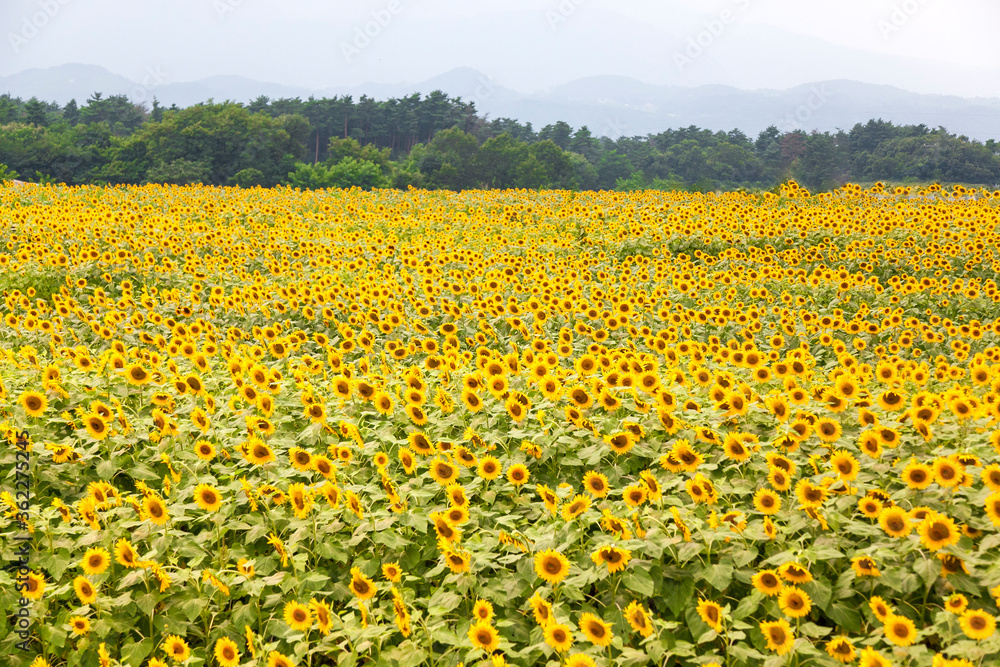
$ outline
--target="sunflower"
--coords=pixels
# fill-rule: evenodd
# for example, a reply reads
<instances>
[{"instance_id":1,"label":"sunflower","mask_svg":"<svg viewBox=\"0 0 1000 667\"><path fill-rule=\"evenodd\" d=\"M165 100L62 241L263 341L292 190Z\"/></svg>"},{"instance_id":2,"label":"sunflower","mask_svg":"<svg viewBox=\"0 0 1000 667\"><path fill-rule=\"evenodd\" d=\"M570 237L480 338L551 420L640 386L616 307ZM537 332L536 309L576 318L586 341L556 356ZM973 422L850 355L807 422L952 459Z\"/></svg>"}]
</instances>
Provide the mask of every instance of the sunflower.
<instances>
[{"instance_id":1,"label":"sunflower","mask_svg":"<svg viewBox=\"0 0 1000 667\"><path fill-rule=\"evenodd\" d=\"M614 637L611 626L595 615L590 613L583 613L580 618L578 624L579 629L590 642L596 646L603 647L609 646Z\"/></svg>"},{"instance_id":2,"label":"sunflower","mask_svg":"<svg viewBox=\"0 0 1000 667\"><path fill-rule=\"evenodd\" d=\"M964 476L964 471L962 466L949 458L939 458L935 460L933 469L935 480L939 485L945 488L953 488L961 484Z\"/></svg>"},{"instance_id":3,"label":"sunflower","mask_svg":"<svg viewBox=\"0 0 1000 667\"><path fill-rule=\"evenodd\" d=\"M190 656L191 651L184 639L175 635L171 635L166 638L163 648L164 652L172 658L174 662L179 663L186 661Z\"/></svg>"},{"instance_id":4,"label":"sunflower","mask_svg":"<svg viewBox=\"0 0 1000 667\"><path fill-rule=\"evenodd\" d=\"M777 571L766 569L758 572L752 577L751 582L755 589L771 598L782 591L783 585Z\"/></svg>"},{"instance_id":5,"label":"sunflower","mask_svg":"<svg viewBox=\"0 0 1000 667\"><path fill-rule=\"evenodd\" d=\"M168 521L169 517L165 504L160 498L152 495L147 495L143 500L142 506L144 514L150 521L156 525L163 525Z\"/></svg>"},{"instance_id":6,"label":"sunflower","mask_svg":"<svg viewBox=\"0 0 1000 667\"><path fill-rule=\"evenodd\" d=\"M307 472L312 469L314 464L312 454L306 450L296 447L291 447L288 451L290 464L295 469L301 472Z\"/></svg>"},{"instance_id":7,"label":"sunflower","mask_svg":"<svg viewBox=\"0 0 1000 667\"><path fill-rule=\"evenodd\" d=\"M109 566L111 561L110 553L104 547L92 547L86 552L81 560L80 565L86 574L93 576L102 574Z\"/></svg>"},{"instance_id":8,"label":"sunflower","mask_svg":"<svg viewBox=\"0 0 1000 667\"><path fill-rule=\"evenodd\" d=\"M949 517L936 514L927 516L919 525L918 530L923 545L932 551L937 551L944 547L957 543L961 535L953 520Z\"/></svg>"},{"instance_id":9,"label":"sunflower","mask_svg":"<svg viewBox=\"0 0 1000 667\"><path fill-rule=\"evenodd\" d=\"M606 496L609 490L608 480L606 476L600 473L593 471L589 471L584 475L583 482L584 490L596 498L602 498Z\"/></svg>"},{"instance_id":10,"label":"sunflower","mask_svg":"<svg viewBox=\"0 0 1000 667\"><path fill-rule=\"evenodd\" d=\"M704 599L700 599L696 609L699 616L706 624L718 633L722 632L722 607L716 602Z\"/></svg>"},{"instance_id":11,"label":"sunflower","mask_svg":"<svg viewBox=\"0 0 1000 667\"><path fill-rule=\"evenodd\" d=\"M86 577L81 575L74 578L73 586L76 594L82 605L89 605L96 601L97 597L97 591L91 583Z\"/></svg>"},{"instance_id":12,"label":"sunflower","mask_svg":"<svg viewBox=\"0 0 1000 667\"><path fill-rule=\"evenodd\" d=\"M545 642L557 652L562 653L569 651L574 642L573 635L568 625L554 623L550 623L544 629L543 634Z\"/></svg>"},{"instance_id":13,"label":"sunflower","mask_svg":"<svg viewBox=\"0 0 1000 667\"><path fill-rule=\"evenodd\" d=\"M813 578L809 570L797 562L791 561L783 564L779 567L778 571L781 577L787 581L794 584L802 584L812 582Z\"/></svg>"},{"instance_id":14,"label":"sunflower","mask_svg":"<svg viewBox=\"0 0 1000 667\"><path fill-rule=\"evenodd\" d=\"M564 667L596 667L596 663L589 655L578 653L568 657L563 666Z\"/></svg>"},{"instance_id":15,"label":"sunflower","mask_svg":"<svg viewBox=\"0 0 1000 667\"><path fill-rule=\"evenodd\" d=\"M901 476L904 483L911 489L926 489L934 480L933 471L932 467L919 462L916 459L912 459L903 470Z\"/></svg>"},{"instance_id":16,"label":"sunflower","mask_svg":"<svg viewBox=\"0 0 1000 667\"><path fill-rule=\"evenodd\" d=\"M873 596L869 602L869 607L878 620L884 623L894 612L894 608L879 596Z\"/></svg>"},{"instance_id":17,"label":"sunflower","mask_svg":"<svg viewBox=\"0 0 1000 667\"><path fill-rule=\"evenodd\" d=\"M551 605L549 602L540 597L537 591L529 600L529 605L531 606L536 623L544 629L549 623L554 622Z\"/></svg>"},{"instance_id":18,"label":"sunflower","mask_svg":"<svg viewBox=\"0 0 1000 667\"><path fill-rule=\"evenodd\" d=\"M376 587L372 581L363 575L358 567L353 567L350 572L352 577L349 587L352 593L360 600L366 600L371 598L375 595Z\"/></svg>"},{"instance_id":19,"label":"sunflower","mask_svg":"<svg viewBox=\"0 0 1000 667\"><path fill-rule=\"evenodd\" d=\"M507 478L510 483L515 486L521 486L528 481L530 474L526 466L523 464L518 463L509 467L507 474Z\"/></svg>"},{"instance_id":20,"label":"sunflower","mask_svg":"<svg viewBox=\"0 0 1000 667\"><path fill-rule=\"evenodd\" d=\"M84 635L90 630L90 621L86 617L76 616L72 616L68 622L73 633L74 634L79 636Z\"/></svg>"},{"instance_id":21,"label":"sunflower","mask_svg":"<svg viewBox=\"0 0 1000 667\"><path fill-rule=\"evenodd\" d=\"M42 417L48 406L48 402L45 394L37 391L30 390L22 393L18 400L19 403L27 414L32 417Z\"/></svg>"},{"instance_id":22,"label":"sunflower","mask_svg":"<svg viewBox=\"0 0 1000 667\"><path fill-rule=\"evenodd\" d=\"M913 622L908 618L895 614L891 614L884 620L884 631L887 640L896 645L904 647L910 646L915 641L917 633Z\"/></svg>"},{"instance_id":23,"label":"sunflower","mask_svg":"<svg viewBox=\"0 0 1000 667\"><path fill-rule=\"evenodd\" d=\"M447 486L455 481L458 477L459 469L449 461L442 459L438 459L430 463L429 471L432 478L441 486Z\"/></svg>"},{"instance_id":24,"label":"sunflower","mask_svg":"<svg viewBox=\"0 0 1000 667\"><path fill-rule=\"evenodd\" d=\"M569 562L566 557L556 551L550 549L538 553L534 560L536 574L548 583L553 584L557 584L565 578L569 570Z\"/></svg>"},{"instance_id":25,"label":"sunflower","mask_svg":"<svg viewBox=\"0 0 1000 667\"><path fill-rule=\"evenodd\" d=\"M612 573L624 570L631 558L631 551L627 549L611 546L603 546L594 551L591 557L595 565L605 564L609 573Z\"/></svg>"},{"instance_id":26,"label":"sunflower","mask_svg":"<svg viewBox=\"0 0 1000 667\"><path fill-rule=\"evenodd\" d=\"M194 447L195 453L198 458L204 461L210 461L216 456L216 449L213 443L207 440L199 440L195 442Z\"/></svg>"},{"instance_id":27,"label":"sunflower","mask_svg":"<svg viewBox=\"0 0 1000 667\"><path fill-rule=\"evenodd\" d=\"M294 663L292 659L277 651L272 650L268 656L267 667L294 667Z\"/></svg>"},{"instance_id":28,"label":"sunflower","mask_svg":"<svg viewBox=\"0 0 1000 667\"><path fill-rule=\"evenodd\" d=\"M492 456L484 456L479 462L477 468L477 474L483 479L489 481L495 480L501 474L501 466L498 460Z\"/></svg>"},{"instance_id":29,"label":"sunflower","mask_svg":"<svg viewBox=\"0 0 1000 667\"><path fill-rule=\"evenodd\" d=\"M784 614L792 618L801 618L808 615L812 607L811 599L806 592L794 586L788 586L781 589L778 599L779 606Z\"/></svg>"},{"instance_id":30,"label":"sunflower","mask_svg":"<svg viewBox=\"0 0 1000 667\"><path fill-rule=\"evenodd\" d=\"M981 478L984 484L993 492L1000 492L1000 464L994 463L982 469Z\"/></svg>"},{"instance_id":31,"label":"sunflower","mask_svg":"<svg viewBox=\"0 0 1000 667\"><path fill-rule=\"evenodd\" d=\"M499 648L499 643L500 639L498 631L490 623L480 622L471 626L468 632L468 636L473 646L486 652L491 653Z\"/></svg>"},{"instance_id":32,"label":"sunflower","mask_svg":"<svg viewBox=\"0 0 1000 667\"><path fill-rule=\"evenodd\" d=\"M473 605L472 616L475 622L491 622L493 618L494 614L493 606L490 602L480 599Z\"/></svg>"},{"instance_id":33,"label":"sunflower","mask_svg":"<svg viewBox=\"0 0 1000 667\"><path fill-rule=\"evenodd\" d=\"M634 439L630 433L626 431L621 432L604 437L605 442L615 454L620 455L624 454L630 451L634 445Z\"/></svg>"},{"instance_id":34,"label":"sunflower","mask_svg":"<svg viewBox=\"0 0 1000 667\"><path fill-rule=\"evenodd\" d=\"M136 363L128 366L125 371L126 380L130 385L139 386L146 384L152 380L152 375L140 364Z\"/></svg>"},{"instance_id":35,"label":"sunflower","mask_svg":"<svg viewBox=\"0 0 1000 667\"><path fill-rule=\"evenodd\" d=\"M43 596L46 585L46 581L44 575L33 572L29 572L27 576L27 580L24 585L22 595L29 600L39 600Z\"/></svg>"},{"instance_id":36,"label":"sunflower","mask_svg":"<svg viewBox=\"0 0 1000 667\"><path fill-rule=\"evenodd\" d=\"M838 421L828 418L822 418L817 420L814 426L817 434L821 441L825 443L830 443L834 442L840 438L842 433L842 429L841 425Z\"/></svg>"},{"instance_id":37,"label":"sunflower","mask_svg":"<svg viewBox=\"0 0 1000 667\"><path fill-rule=\"evenodd\" d=\"M869 646L864 649L860 655L859 667L892 667L892 663L881 655L873 647Z\"/></svg>"},{"instance_id":38,"label":"sunflower","mask_svg":"<svg viewBox=\"0 0 1000 667\"><path fill-rule=\"evenodd\" d=\"M857 476L861 466L851 453L843 450L839 450L832 455L829 462L831 467L837 474L840 479L846 481L853 481Z\"/></svg>"},{"instance_id":39,"label":"sunflower","mask_svg":"<svg viewBox=\"0 0 1000 667\"><path fill-rule=\"evenodd\" d=\"M194 499L197 505L203 510L213 512L219 510L222 504L222 497L218 490L207 484L198 484L194 490Z\"/></svg>"},{"instance_id":40,"label":"sunflower","mask_svg":"<svg viewBox=\"0 0 1000 667\"><path fill-rule=\"evenodd\" d=\"M874 560L868 556L856 556L851 561L852 567L857 577L869 576L872 577L879 577L881 574Z\"/></svg>"},{"instance_id":41,"label":"sunflower","mask_svg":"<svg viewBox=\"0 0 1000 667\"><path fill-rule=\"evenodd\" d=\"M268 445L262 440L256 437L252 437L244 444L246 458L252 463L259 465L263 465L274 461L275 457L274 453Z\"/></svg>"},{"instance_id":42,"label":"sunflower","mask_svg":"<svg viewBox=\"0 0 1000 667\"><path fill-rule=\"evenodd\" d=\"M591 497L581 494L577 494L567 503L562 507L562 516L565 521L571 521L579 516L589 508L591 504Z\"/></svg>"},{"instance_id":43,"label":"sunflower","mask_svg":"<svg viewBox=\"0 0 1000 667\"><path fill-rule=\"evenodd\" d=\"M995 526L1000 526L1000 492L994 492L985 498L985 508L987 515Z\"/></svg>"},{"instance_id":44,"label":"sunflower","mask_svg":"<svg viewBox=\"0 0 1000 667\"><path fill-rule=\"evenodd\" d=\"M117 541L115 545L115 561L127 568L133 568L138 567L139 560L138 556L133 547L127 539L122 538Z\"/></svg>"},{"instance_id":45,"label":"sunflower","mask_svg":"<svg viewBox=\"0 0 1000 667\"><path fill-rule=\"evenodd\" d=\"M333 624L332 617L332 611L329 605L324 601L313 598L310 600L309 607L315 619L317 627L324 636L329 634Z\"/></svg>"},{"instance_id":46,"label":"sunflower","mask_svg":"<svg viewBox=\"0 0 1000 667\"><path fill-rule=\"evenodd\" d=\"M285 604L283 611L283 616L286 624L294 630L301 632L307 632L311 627L313 622L311 610L308 606L295 601L290 601Z\"/></svg>"},{"instance_id":47,"label":"sunflower","mask_svg":"<svg viewBox=\"0 0 1000 667\"><path fill-rule=\"evenodd\" d=\"M372 402L378 412L383 415L388 415L392 412L394 404L391 397L386 393L382 391L377 391L372 398Z\"/></svg>"},{"instance_id":48,"label":"sunflower","mask_svg":"<svg viewBox=\"0 0 1000 667\"><path fill-rule=\"evenodd\" d=\"M760 622L760 629L766 641L766 645L768 649L774 651L779 655L783 655L791 650L795 639L790 626L784 618L780 620L769 622Z\"/></svg>"},{"instance_id":49,"label":"sunflower","mask_svg":"<svg viewBox=\"0 0 1000 667\"><path fill-rule=\"evenodd\" d=\"M879 523L882 528L888 535L899 538L907 536L913 529L908 513L900 507L893 506L883 509L879 515Z\"/></svg>"},{"instance_id":50,"label":"sunflower","mask_svg":"<svg viewBox=\"0 0 1000 667\"><path fill-rule=\"evenodd\" d=\"M389 581L393 583L400 583L403 574L401 569L397 562L391 562L389 563L384 563L381 568L384 577Z\"/></svg>"},{"instance_id":51,"label":"sunflower","mask_svg":"<svg viewBox=\"0 0 1000 667\"><path fill-rule=\"evenodd\" d=\"M780 511L783 502L778 494L767 488L761 488L754 494L753 501L755 509L761 513L767 515L772 515Z\"/></svg>"},{"instance_id":52,"label":"sunflower","mask_svg":"<svg viewBox=\"0 0 1000 667\"><path fill-rule=\"evenodd\" d=\"M214 655L221 667L235 667L239 664L240 654L236 643L231 639L227 637L222 637L215 642Z\"/></svg>"},{"instance_id":53,"label":"sunflower","mask_svg":"<svg viewBox=\"0 0 1000 667\"><path fill-rule=\"evenodd\" d=\"M826 643L825 648L827 654L839 662L844 664L848 664L854 661L856 657L856 651L852 642L848 637L842 635L834 638Z\"/></svg>"},{"instance_id":54,"label":"sunflower","mask_svg":"<svg viewBox=\"0 0 1000 667\"><path fill-rule=\"evenodd\" d=\"M641 603L637 601L632 601L624 611L624 616L630 627L644 638L648 638L654 632L651 621L647 612Z\"/></svg>"},{"instance_id":55,"label":"sunflower","mask_svg":"<svg viewBox=\"0 0 1000 667\"><path fill-rule=\"evenodd\" d=\"M965 635L971 639L976 640L982 640L992 637L996 629L996 621L995 617L984 610L974 610L968 609L960 616L960 626Z\"/></svg>"},{"instance_id":56,"label":"sunflower","mask_svg":"<svg viewBox=\"0 0 1000 667\"><path fill-rule=\"evenodd\" d=\"M944 600L944 606L946 610L957 615L961 615L968 607L968 600L962 593L954 593Z\"/></svg>"}]
</instances>

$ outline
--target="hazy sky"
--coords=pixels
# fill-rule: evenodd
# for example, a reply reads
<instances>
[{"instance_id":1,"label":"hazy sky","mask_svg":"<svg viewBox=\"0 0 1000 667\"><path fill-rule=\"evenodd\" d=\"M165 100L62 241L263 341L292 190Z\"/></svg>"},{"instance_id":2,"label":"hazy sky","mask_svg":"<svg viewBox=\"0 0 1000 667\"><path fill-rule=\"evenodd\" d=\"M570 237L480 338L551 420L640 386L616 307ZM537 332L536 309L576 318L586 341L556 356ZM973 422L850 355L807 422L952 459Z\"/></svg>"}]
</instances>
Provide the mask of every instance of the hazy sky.
<instances>
[{"instance_id":1,"label":"hazy sky","mask_svg":"<svg viewBox=\"0 0 1000 667\"><path fill-rule=\"evenodd\" d=\"M1000 97L1000 42L994 34L1000 23L1000 2L990 0L401 0L0 0L0 75L68 63L94 64L138 81L151 74L172 83L233 74L271 82L310 87L422 81L458 66L475 67L509 88L528 92L591 74L621 74L652 83L691 85L722 83L748 88L777 88L830 78L849 78L896 85L915 91Z\"/></svg>"}]
</instances>

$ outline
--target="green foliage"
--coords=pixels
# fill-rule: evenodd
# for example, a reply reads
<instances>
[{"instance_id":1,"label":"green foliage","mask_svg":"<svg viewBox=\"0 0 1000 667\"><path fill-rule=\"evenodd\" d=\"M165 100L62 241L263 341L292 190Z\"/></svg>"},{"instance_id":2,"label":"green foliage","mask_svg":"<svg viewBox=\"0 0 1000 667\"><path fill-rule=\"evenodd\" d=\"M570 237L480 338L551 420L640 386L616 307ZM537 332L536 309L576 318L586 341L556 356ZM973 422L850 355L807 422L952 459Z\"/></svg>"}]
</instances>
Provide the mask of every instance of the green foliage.
<instances>
[{"instance_id":1,"label":"green foliage","mask_svg":"<svg viewBox=\"0 0 1000 667\"><path fill-rule=\"evenodd\" d=\"M255 168L248 168L242 170L234 175L232 180L233 184L242 188L249 188L263 185L264 181L264 173Z\"/></svg>"},{"instance_id":2,"label":"green foliage","mask_svg":"<svg viewBox=\"0 0 1000 667\"><path fill-rule=\"evenodd\" d=\"M0 182L17 179L19 175L17 172L10 169L4 164L0 163Z\"/></svg>"},{"instance_id":3,"label":"green foliage","mask_svg":"<svg viewBox=\"0 0 1000 667\"><path fill-rule=\"evenodd\" d=\"M383 174L379 165L369 161L346 157L332 166L297 163L294 171L288 174L287 181L290 185L304 189L343 188L359 187L365 190L390 187L392 181Z\"/></svg>"},{"instance_id":4,"label":"green foliage","mask_svg":"<svg viewBox=\"0 0 1000 667\"><path fill-rule=\"evenodd\" d=\"M813 192L831 190L849 181L908 183L948 182L995 187L1000 183L1000 148L994 140L983 143L923 125L899 126L878 119L833 133L783 132L772 125L752 140L739 130L713 131L692 126L640 137L596 138L586 126L575 130L563 120L536 130L509 117L490 120L478 116L474 105L438 91L379 101L367 96L301 100L259 98L248 105L204 103L184 109L153 104L151 112L120 95L106 98L97 92L80 107L74 100L64 106L0 94L0 161L21 174L43 173L68 184L120 184L195 178L183 160L207 166L196 179L212 186L240 183L270 187L286 181L298 161L310 160L332 169L347 159L377 165L385 181L359 173L355 164L334 180L363 187L436 188L671 189L706 191L744 188L764 191L792 177Z\"/></svg>"},{"instance_id":5,"label":"green foliage","mask_svg":"<svg viewBox=\"0 0 1000 667\"><path fill-rule=\"evenodd\" d=\"M155 183L185 185L205 182L209 177L209 165L205 162L188 160L183 158L179 158L168 162L160 162L150 169L147 175L146 183Z\"/></svg>"}]
</instances>

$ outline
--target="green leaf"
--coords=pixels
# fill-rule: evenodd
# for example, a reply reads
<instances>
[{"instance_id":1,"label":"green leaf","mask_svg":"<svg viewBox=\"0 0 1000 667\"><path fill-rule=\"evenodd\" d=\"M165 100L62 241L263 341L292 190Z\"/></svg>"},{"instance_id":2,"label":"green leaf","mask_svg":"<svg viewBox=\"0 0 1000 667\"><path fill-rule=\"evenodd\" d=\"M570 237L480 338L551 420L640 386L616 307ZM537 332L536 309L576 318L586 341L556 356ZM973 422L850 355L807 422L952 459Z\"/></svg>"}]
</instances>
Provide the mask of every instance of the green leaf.
<instances>
[{"instance_id":1,"label":"green leaf","mask_svg":"<svg viewBox=\"0 0 1000 667\"><path fill-rule=\"evenodd\" d=\"M684 578L677 584L671 584L665 587L666 599L667 605L673 613L675 617L679 617L687 605L692 601L695 586L693 578Z\"/></svg>"},{"instance_id":2,"label":"green leaf","mask_svg":"<svg viewBox=\"0 0 1000 667\"><path fill-rule=\"evenodd\" d=\"M152 653L154 647L153 638L147 638L137 643L127 644L122 648L122 655L124 662L132 667L139 667L144 659Z\"/></svg>"},{"instance_id":3,"label":"green leaf","mask_svg":"<svg viewBox=\"0 0 1000 667\"><path fill-rule=\"evenodd\" d=\"M826 612L827 616L836 623L847 633L851 634L859 632L861 628L861 616L859 612L855 607L848 603L843 601L838 601L833 603Z\"/></svg>"},{"instance_id":4,"label":"green leaf","mask_svg":"<svg viewBox=\"0 0 1000 667\"><path fill-rule=\"evenodd\" d=\"M720 564L709 565L704 568L702 572L702 578L719 591L724 592L731 582L733 575L733 566L729 563L718 563Z\"/></svg>"},{"instance_id":5,"label":"green leaf","mask_svg":"<svg viewBox=\"0 0 1000 667\"><path fill-rule=\"evenodd\" d=\"M622 580L626 588L644 597L650 597L654 594L655 586L653 580L648 571L641 569L630 569L624 573Z\"/></svg>"}]
</instances>

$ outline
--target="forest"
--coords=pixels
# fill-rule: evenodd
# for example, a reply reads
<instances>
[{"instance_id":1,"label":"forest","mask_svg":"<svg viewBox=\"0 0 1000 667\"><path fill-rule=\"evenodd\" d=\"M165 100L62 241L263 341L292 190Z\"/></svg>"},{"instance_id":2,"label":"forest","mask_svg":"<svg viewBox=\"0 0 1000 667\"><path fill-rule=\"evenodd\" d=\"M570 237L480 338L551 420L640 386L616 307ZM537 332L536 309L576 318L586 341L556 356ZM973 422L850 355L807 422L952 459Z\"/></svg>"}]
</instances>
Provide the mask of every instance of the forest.
<instances>
[{"instance_id":1,"label":"forest","mask_svg":"<svg viewBox=\"0 0 1000 667\"><path fill-rule=\"evenodd\" d=\"M836 132L781 131L773 125L752 138L737 128L725 133L691 126L643 136L611 138L594 136L586 126L577 129L562 121L539 128L508 118L491 119L477 112L474 104L437 91L380 101L367 96L272 100L263 96L248 104L209 101L186 108L136 105L125 96L94 94L81 105L74 100L64 105L0 95L0 180L15 178L41 183L92 184L202 184L245 187L264 186L451 189L506 188L589 190L670 190L771 189L792 178L814 191L830 190L846 182L957 183L995 187L1000 183L1000 146L992 139L984 143L924 125L898 125L876 118Z\"/></svg>"}]
</instances>

